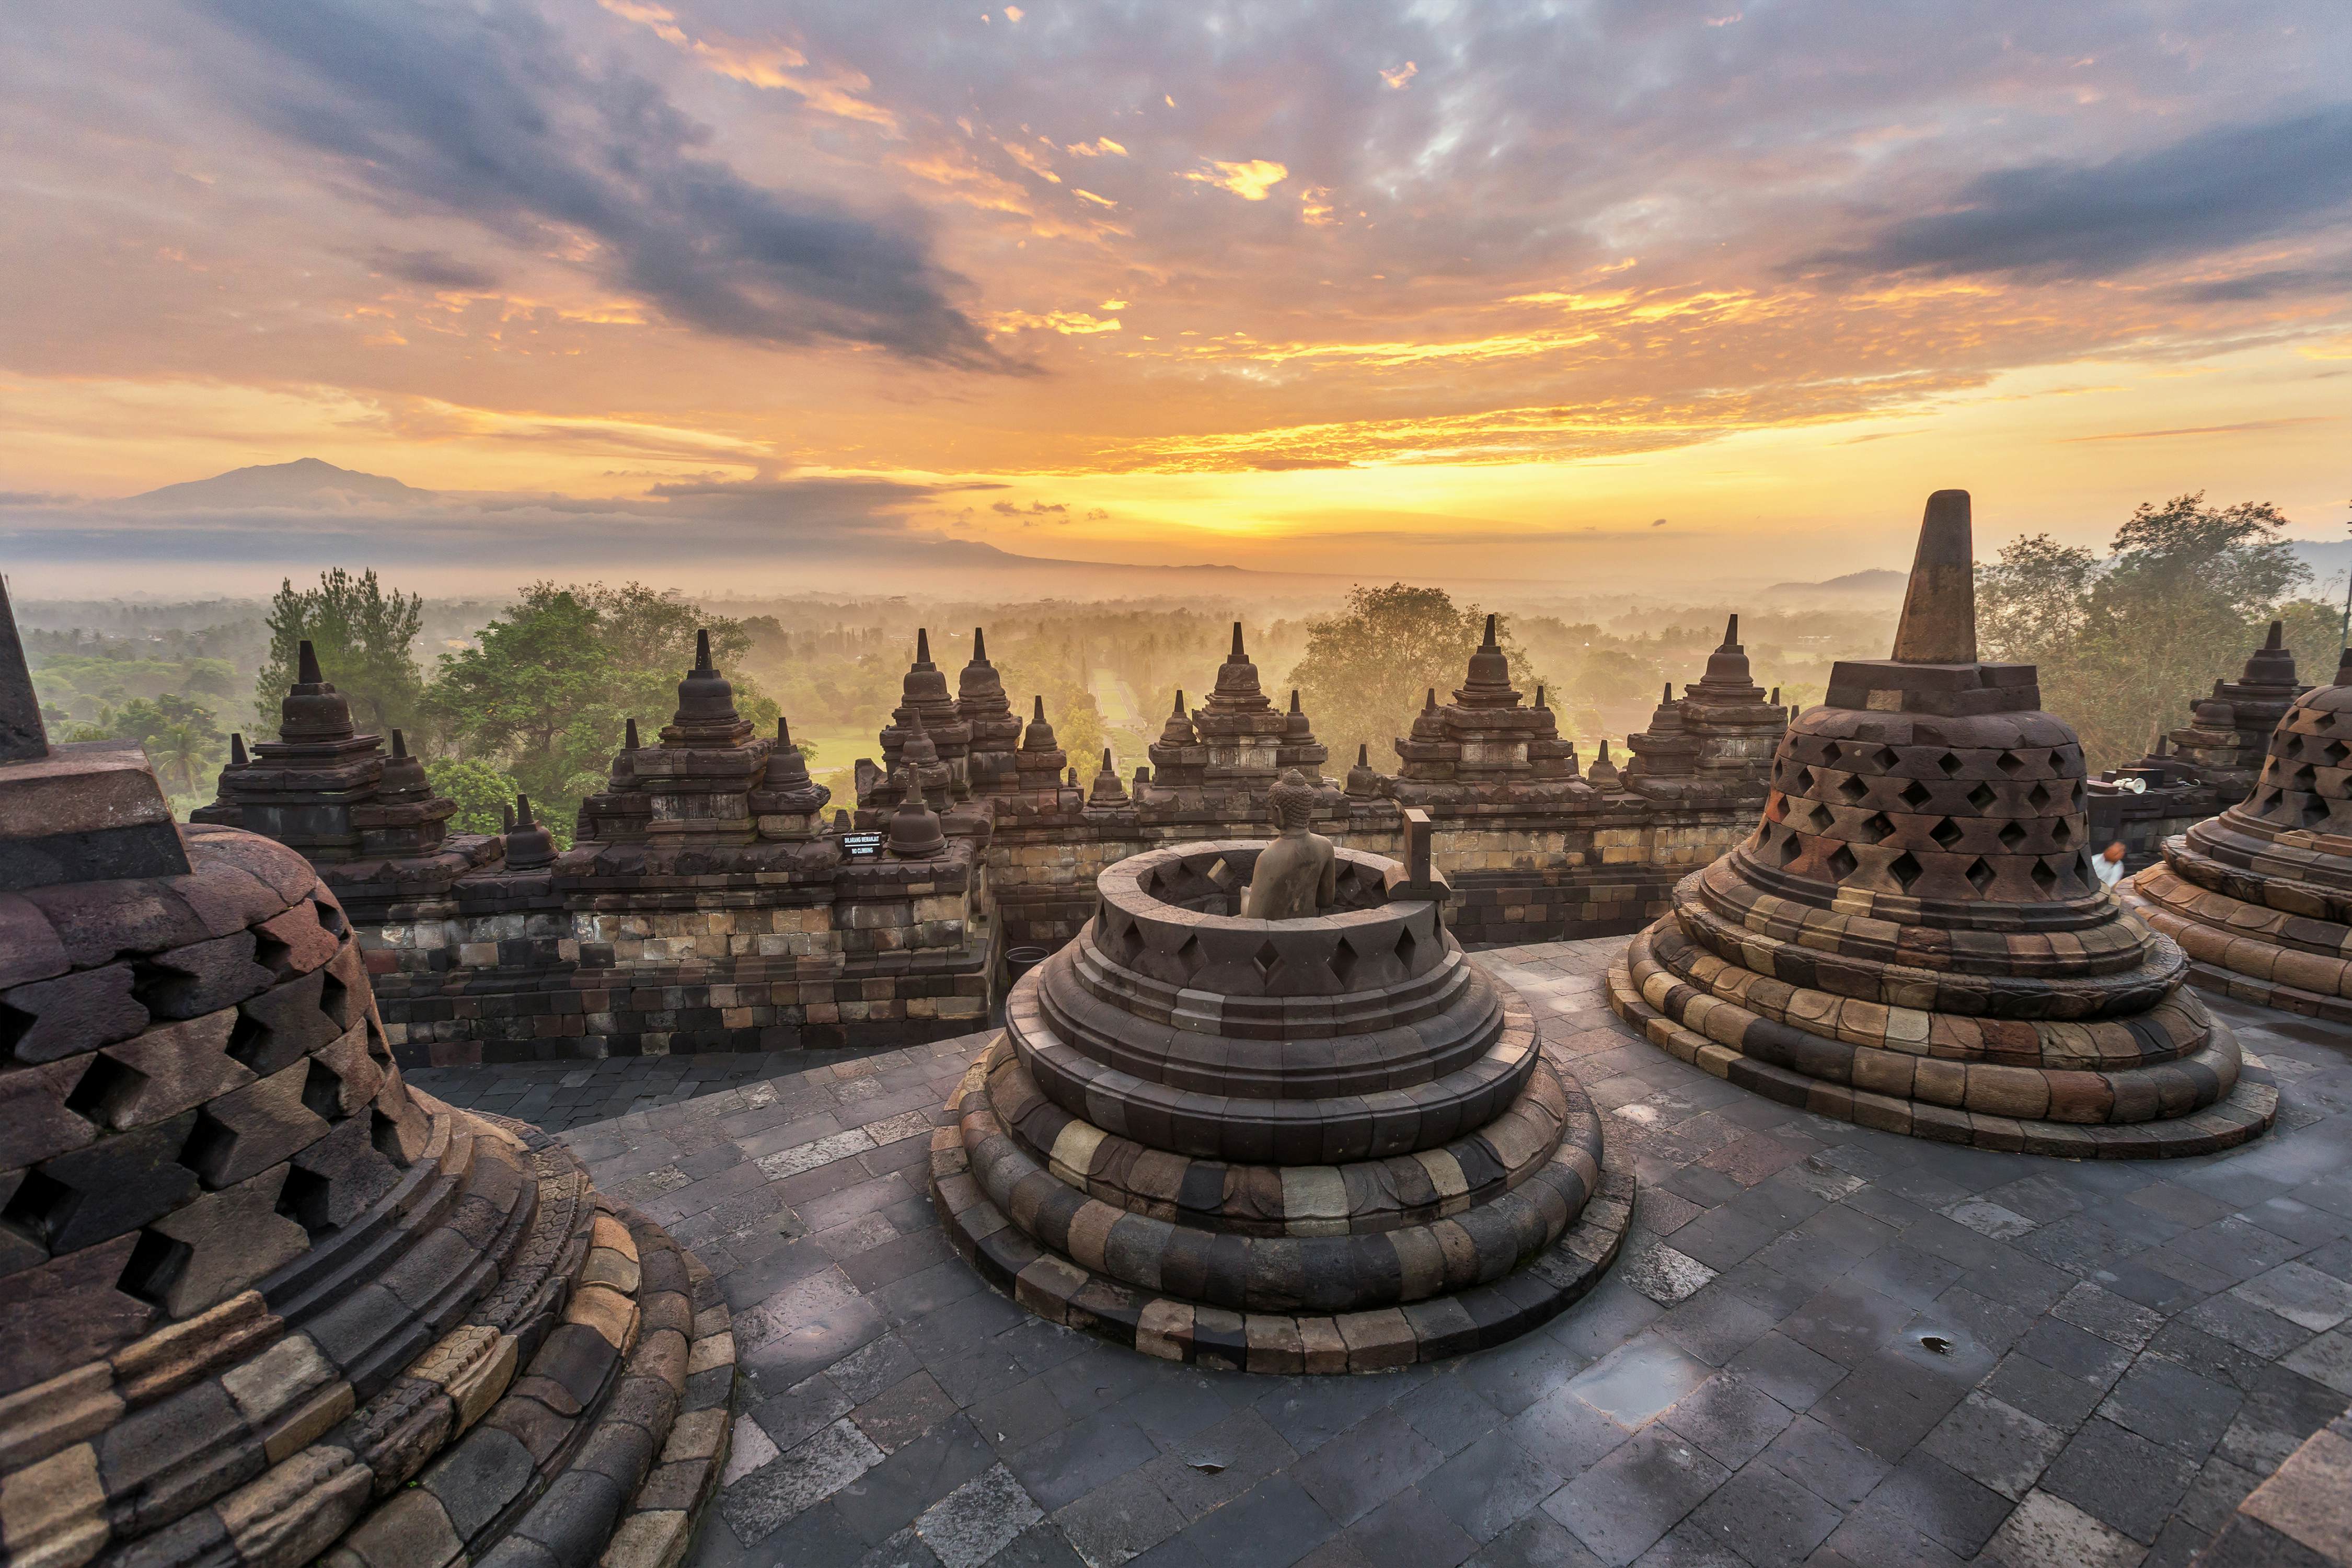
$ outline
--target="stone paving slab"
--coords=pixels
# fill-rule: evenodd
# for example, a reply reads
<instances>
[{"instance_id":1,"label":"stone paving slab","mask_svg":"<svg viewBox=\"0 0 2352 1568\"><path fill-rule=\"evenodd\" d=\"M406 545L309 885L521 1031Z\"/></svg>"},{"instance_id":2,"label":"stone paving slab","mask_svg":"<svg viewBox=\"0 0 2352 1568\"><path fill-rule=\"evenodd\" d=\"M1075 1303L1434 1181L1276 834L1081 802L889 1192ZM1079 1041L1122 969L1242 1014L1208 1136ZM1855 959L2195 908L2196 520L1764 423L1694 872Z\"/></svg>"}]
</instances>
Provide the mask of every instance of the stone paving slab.
<instances>
[{"instance_id":1,"label":"stone paving slab","mask_svg":"<svg viewBox=\"0 0 2352 1568\"><path fill-rule=\"evenodd\" d=\"M1318 1379L1219 1373L1165 1364L1035 1319L986 1287L949 1250L922 1185L929 1131L982 1036L831 1063L570 1130L600 1187L640 1205L720 1275L747 1378L727 1481L692 1564L1091 1565L1661 1565L2186 1563L2352 1394L2352 1031L2214 1004L2278 1077L2282 1112L2273 1133L2229 1154L2180 1161L2073 1163L1936 1145L1790 1110L1704 1075L1632 1036L1605 1008L1601 982L1621 939L1494 950L1483 955L1546 1016L1643 1184L1631 1237L1613 1277L1544 1330L1492 1352L1383 1374Z\"/></svg>"},{"instance_id":2,"label":"stone paving slab","mask_svg":"<svg viewBox=\"0 0 2352 1568\"><path fill-rule=\"evenodd\" d=\"M557 1132L650 1109L719 1093L789 1075L883 1053L877 1048L611 1057L606 1058L404 1069L408 1081L456 1107L512 1117Z\"/></svg>"}]
</instances>

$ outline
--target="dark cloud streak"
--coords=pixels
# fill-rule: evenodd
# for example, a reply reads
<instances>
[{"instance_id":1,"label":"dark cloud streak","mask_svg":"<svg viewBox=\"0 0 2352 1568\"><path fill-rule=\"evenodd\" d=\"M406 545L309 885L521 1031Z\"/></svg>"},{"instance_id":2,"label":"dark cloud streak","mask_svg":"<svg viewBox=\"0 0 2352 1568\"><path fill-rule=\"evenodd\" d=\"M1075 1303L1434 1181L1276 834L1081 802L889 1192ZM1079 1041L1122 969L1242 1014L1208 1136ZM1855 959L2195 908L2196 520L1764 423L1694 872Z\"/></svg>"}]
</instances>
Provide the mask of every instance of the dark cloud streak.
<instances>
[{"instance_id":1,"label":"dark cloud streak","mask_svg":"<svg viewBox=\"0 0 2352 1568\"><path fill-rule=\"evenodd\" d=\"M418 203L476 220L516 243L551 251L564 230L592 240L585 264L611 287L641 296L669 319L717 335L784 346L830 339L874 345L906 358L976 369L1011 369L948 294L959 281L933 260L920 219L908 213L882 218L754 184L708 152L709 132L681 112L655 83L617 68L591 74L562 37L519 0L383 5L332 0L290 7L256 0L200 0L200 6L288 68L253 73L240 106L272 132L336 159L378 204L398 213Z\"/></svg>"},{"instance_id":2,"label":"dark cloud streak","mask_svg":"<svg viewBox=\"0 0 2352 1568\"><path fill-rule=\"evenodd\" d=\"M2094 163L2044 163L1979 174L1961 188L1953 209L1897 221L1863 248L1818 254L1813 261L1870 273L1917 272L1940 277L2011 274L2038 279L2093 279L2114 277L2149 263L2224 252L2251 241L2301 229L2352 205L2352 104L2258 123L2218 127L2164 146Z\"/></svg>"}]
</instances>

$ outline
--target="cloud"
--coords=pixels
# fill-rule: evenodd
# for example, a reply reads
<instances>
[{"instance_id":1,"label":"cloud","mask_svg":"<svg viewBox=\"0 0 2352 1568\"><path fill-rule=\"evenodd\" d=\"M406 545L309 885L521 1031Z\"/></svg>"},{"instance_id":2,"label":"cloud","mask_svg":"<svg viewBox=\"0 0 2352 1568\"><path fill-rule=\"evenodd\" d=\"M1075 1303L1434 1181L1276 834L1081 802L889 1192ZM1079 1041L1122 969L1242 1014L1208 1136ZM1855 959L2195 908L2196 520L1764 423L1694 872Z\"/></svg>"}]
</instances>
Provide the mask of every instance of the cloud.
<instances>
[{"instance_id":1,"label":"cloud","mask_svg":"<svg viewBox=\"0 0 2352 1568\"><path fill-rule=\"evenodd\" d=\"M40 508L61 507L70 504L76 499L70 495L50 492L0 490L0 508Z\"/></svg>"},{"instance_id":2,"label":"cloud","mask_svg":"<svg viewBox=\"0 0 2352 1568\"><path fill-rule=\"evenodd\" d=\"M480 291L495 288L499 276L488 268L461 260L437 250L404 250L380 247L370 258L371 268L404 280L438 289Z\"/></svg>"},{"instance_id":3,"label":"cloud","mask_svg":"<svg viewBox=\"0 0 2352 1568\"><path fill-rule=\"evenodd\" d=\"M1025 509L1013 502L1000 500L991 503L991 510L1004 516L1034 519L1049 517L1065 522L1068 520L1068 506L1065 503L1045 503L1034 500Z\"/></svg>"},{"instance_id":4,"label":"cloud","mask_svg":"<svg viewBox=\"0 0 2352 1568\"><path fill-rule=\"evenodd\" d=\"M2184 284L2176 290L2177 297L2191 303L2230 303L2259 301L2280 298L2336 294L2352 291L2352 263L2341 263L2330 268L2296 268L2263 269L2231 278Z\"/></svg>"},{"instance_id":5,"label":"cloud","mask_svg":"<svg viewBox=\"0 0 2352 1568\"><path fill-rule=\"evenodd\" d=\"M1870 272L1916 272L1939 277L2003 274L2075 279L2111 278L2149 263L2226 251L2253 240L2310 226L2352 205L2352 103L2263 122L2213 128L2155 149L2094 163L2047 162L1981 174L1962 186L1951 209L1900 220L1860 249L1820 253L1814 260Z\"/></svg>"},{"instance_id":6,"label":"cloud","mask_svg":"<svg viewBox=\"0 0 2352 1568\"><path fill-rule=\"evenodd\" d=\"M2312 416L2271 418L2213 426L2115 433L2064 438L2063 444L2092 444L2260 432L2315 424L2330 424L2338 422L2334 416Z\"/></svg>"},{"instance_id":7,"label":"cloud","mask_svg":"<svg viewBox=\"0 0 2352 1568\"><path fill-rule=\"evenodd\" d=\"M235 96L251 116L277 133L327 156L386 209L413 213L415 205L472 220L518 246L570 256L609 286L643 299L669 320L714 335L779 346L835 339L876 346L906 358L983 369L1008 368L949 294L959 280L936 264L918 220L858 214L830 201L758 186L708 151L711 133L681 112L654 82L616 67L592 73L544 20L516 0L493 0L479 8L428 4L380 6L352 0L324 0L290 10L258 0L202 0L203 7L273 57L281 68L253 70Z\"/></svg>"},{"instance_id":8,"label":"cloud","mask_svg":"<svg viewBox=\"0 0 2352 1568\"><path fill-rule=\"evenodd\" d=\"M1287 178L1289 170L1282 163L1263 160L1252 160L1242 163L1211 161L1209 169L1187 172L1183 176L1186 180L1211 184L1235 194L1246 201L1257 202L1265 200L1274 185Z\"/></svg>"},{"instance_id":9,"label":"cloud","mask_svg":"<svg viewBox=\"0 0 2352 1568\"><path fill-rule=\"evenodd\" d=\"M1404 89L1418 71L1417 64L1408 59L1400 68L1380 70L1379 75L1385 87L1391 89Z\"/></svg>"}]
</instances>

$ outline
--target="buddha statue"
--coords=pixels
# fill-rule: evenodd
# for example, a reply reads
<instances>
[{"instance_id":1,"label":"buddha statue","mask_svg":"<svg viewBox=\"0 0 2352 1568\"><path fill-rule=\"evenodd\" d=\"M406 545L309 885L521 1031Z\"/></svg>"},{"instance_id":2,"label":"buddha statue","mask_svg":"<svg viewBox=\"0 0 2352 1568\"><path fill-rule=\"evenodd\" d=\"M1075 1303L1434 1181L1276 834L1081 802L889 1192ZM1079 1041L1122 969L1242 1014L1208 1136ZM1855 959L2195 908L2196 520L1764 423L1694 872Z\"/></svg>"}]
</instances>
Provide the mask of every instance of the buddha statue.
<instances>
[{"instance_id":1,"label":"buddha statue","mask_svg":"<svg viewBox=\"0 0 2352 1568\"><path fill-rule=\"evenodd\" d=\"M1336 853L1330 840L1311 831L1309 824L1316 797L1315 788L1297 769L1289 769L1267 794L1280 834L1258 857L1250 884L1244 895L1241 912L1244 917L1274 921L1309 918L1336 903Z\"/></svg>"}]
</instances>

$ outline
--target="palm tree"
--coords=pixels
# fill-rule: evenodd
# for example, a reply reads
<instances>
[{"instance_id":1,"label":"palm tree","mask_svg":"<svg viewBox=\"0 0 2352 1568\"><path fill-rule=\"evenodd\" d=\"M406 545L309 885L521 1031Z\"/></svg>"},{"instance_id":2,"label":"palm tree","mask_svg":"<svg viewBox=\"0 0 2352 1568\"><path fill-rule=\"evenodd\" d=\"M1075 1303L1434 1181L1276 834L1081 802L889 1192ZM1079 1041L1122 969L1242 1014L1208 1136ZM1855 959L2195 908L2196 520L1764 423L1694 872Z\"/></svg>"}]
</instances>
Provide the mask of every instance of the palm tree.
<instances>
[{"instance_id":1,"label":"palm tree","mask_svg":"<svg viewBox=\"0 0 2352 1568\"><path fill-rule=\"evenodd\" d=\"M170 726L161 731L150 744L151 760L168 775L176 769L185 794L196 793L196 772L205 759L205 738L191 725L184 722Z\"/></svg>"}]
</instances>

